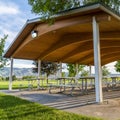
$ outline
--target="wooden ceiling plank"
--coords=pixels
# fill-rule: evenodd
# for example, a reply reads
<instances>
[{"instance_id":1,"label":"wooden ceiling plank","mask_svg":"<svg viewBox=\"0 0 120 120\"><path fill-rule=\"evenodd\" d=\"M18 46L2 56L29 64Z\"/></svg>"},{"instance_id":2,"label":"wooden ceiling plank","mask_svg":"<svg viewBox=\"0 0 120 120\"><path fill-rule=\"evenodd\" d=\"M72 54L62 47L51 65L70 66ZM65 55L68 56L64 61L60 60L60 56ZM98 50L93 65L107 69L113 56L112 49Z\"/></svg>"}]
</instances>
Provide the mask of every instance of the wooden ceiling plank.
<instances>
[{"instance_id":1,"label":"wooden ceiling plank","mask_svg":"<svg viewBox=\"0 0 120 120\"><path fill-rule=\"evenodd\" d=\"M76 24L80 24L91 23L92 20L92 16L90 15L86 15L82 16L78 16L73 18L65 19L58 21L54 22L56 23L50 26L48 26L48 25L44 23L37 26L35 26L37 27L33 29L36 29L38 30L38 37L40 37L40 36L52 31L53 31L66 27L76 25ZM100 21L106 20L108 21L109 19L109 15L105 13L100 13L102 14L97 14L93 15L96 16L97 20L97 21L101 22ZM19 46L16 50L16 51L15 53L21 49L22 49L22 47L29 43L32 39L33 38L29 39L20 45ZM14 57L14 52L13 55Z\"/></svg>"},{"instance_id":2,"label":"wooden ceiling plank","mask_svg":"<svg viewBox=\"0 0 120 120\"><path fill-rule=\"evenodd\" d=\"M69 52L60 59L60 61L64 61L65 59L69 59L70 57L72 57L78 54L80 54L81 53L82 54L82 53L90 50L93 49L93 46L90 45L89 44L85 45L86 44L86 41L85 44L83 44L83 46L81 45L71 52L71 51ZM83 47L83 46L85 46Z\"/></svg>"},{"instance_id":3,"label":"wooden ceiling plank","mask_svg":"<svg viewBox=\"0 0 120 120\"><path fill-rule=\"evenodd\" d=\"M120 55L120 51L113 51L112 53L112 51L108 53L101 54L101 60L102 66L104 64L103 59L105 62L108 58L108 60L112 58L111 57L113 58L119 56ZM85 60L84 60L80 62L90 63L88 64L93 64L94 63L93 58L93 56L87 56L89 57Z\"/></svg>"},{"instance_id":4,"label":"wooden ceiling plank","mask_svg":"<svg viewBox=\"0 0 120 120\"><path fill-rule=\"evenodd\" d=\"M86 41L88 41L84 39L84 36L81 36L79 33L79 38L77 35L74 39L74 36L64 35L61 39L51 46L38 57L38 59L43 59L53 52L56 51L56 50L69 45L77 43L82 43ZM66 36L68 37L65 37Z\"/></svg>"},{"instance_id":5,"label":"wooden ceiling plank","mask_svg":"<svg viewBox=\"0 0 120 120\"><path fill-rule=\"evenodd\" d=\"M88 39L92 38L92 37L91 33L84 33L81 35L80 33L76 33L74 34L70 34L66 35L68 34L64 35L64 38L62 38L54 44L51 46L38 57L38 58L43 59L45 59L43 58L47 56L56 50L62 48L60 47L64 47L68 45L73 44L76 42L77 42L81 41L79 42L83 41L80 39L84 39L84 41ZM108 39L112 37L112 39L118 38L119 36L119 34L115 32L110 33L106 32L107 33L101 33L101 41L103 37L105 40L105 38ZM72 42L65 44L67 43L63 44L65 43L61 43L66 41L64 40L75 41L71 43Z\"/></svg>"},{"instance_id":6,"label":"wooden ceiling plank","mask_svg":"<svg viewBox=\"0 0 120 120\"><path fill-rule=\"evenodd\" d=\"M120 60L120 55L116 56L111 56L109 59L103 60L102 61L103 64L102 65L108 64L108 63Z\"/></svg>"}]
</instances>

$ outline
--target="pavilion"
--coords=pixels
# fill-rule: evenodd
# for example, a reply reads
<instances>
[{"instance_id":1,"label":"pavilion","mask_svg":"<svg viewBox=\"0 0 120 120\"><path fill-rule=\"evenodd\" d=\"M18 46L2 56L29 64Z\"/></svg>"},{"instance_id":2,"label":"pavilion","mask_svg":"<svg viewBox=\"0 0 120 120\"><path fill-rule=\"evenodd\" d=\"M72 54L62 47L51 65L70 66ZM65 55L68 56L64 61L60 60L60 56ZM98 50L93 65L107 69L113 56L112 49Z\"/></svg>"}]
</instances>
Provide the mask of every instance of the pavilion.
<instances>
[{"instance_id":1,"label":"pavilion","mask_svg":"<svg viewBox=\"0 0 120 120\"><path fill-rule=\"evenodd\" d=\"M88 5L66 11L60 14L55 17L55 23L52 25L48 25L47 23L40 21L40 18L32 19L27 21L23 28L19 33L18 35L5 54L4 57L9 58L11 58L11 66L9 90L13 89L12 88L12 80L13 58L17 59L38 60L39 62L39 66L40 68L40 61L43 60L66 63L75 63L87 65L94 65L95 67L95 82L96 102L98 102L99 103L103 101L102 88L101 82L102 78L101 70L101 66L111 62L116 61L120 59L120 15L107 7L103 4L99 3ZM34 36L32 38L31 33L36 32ZM39 73L40 73L40 69L39 68Z\"/></svg>"}]
</instances>

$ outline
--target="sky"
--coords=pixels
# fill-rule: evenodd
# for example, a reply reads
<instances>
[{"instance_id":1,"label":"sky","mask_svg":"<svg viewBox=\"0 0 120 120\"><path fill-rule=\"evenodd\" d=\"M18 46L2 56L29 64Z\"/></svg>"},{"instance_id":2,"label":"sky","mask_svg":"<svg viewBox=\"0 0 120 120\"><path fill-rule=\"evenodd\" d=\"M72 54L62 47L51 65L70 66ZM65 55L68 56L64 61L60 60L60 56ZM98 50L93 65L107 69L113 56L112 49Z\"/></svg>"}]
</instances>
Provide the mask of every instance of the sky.
<instances>
[{"instance_id":1,"label":"sky","mask_svg":"<svg viewBox=\"0 0 120 120\"><path fill-rule=\"evenodd\" d=\"M28 5L28 0L0 0L0 38L4 36L5 35L3 34L8 35L8 39L6 40L5 49L6 51L10 45L13 41L21 29L24 25L27 20L27 19L31 19L37 17L36 15L31 12L31 7L32 6ZM30 67L32 66L31 61L15 60L14 61L14 66L17 67Z\"/></svg>"},{"instance_id":2,"label":"sky","mask_svg":"<svg viewBox=\"0 0 120 120\"><path fill-rule=\"evenodd\" d=\"M8 37L8 38L5 45L5 50L7 50L12 42L13 42L15 38L24 25L27 20L28 19L32 19L36 17L39 17L37 16L31 12L31 7L32 6L28 5L28 0L0 0L0 38L3 37L4 33L6 35L7 33ZM33 61L18 60L14 60L14 67L25 68L29 68L33 67L32 62ZM114 67L114 63L112 63L107 65L109 70L111 70L109 71L115 73Z\"/></svg>"}]
</instances>

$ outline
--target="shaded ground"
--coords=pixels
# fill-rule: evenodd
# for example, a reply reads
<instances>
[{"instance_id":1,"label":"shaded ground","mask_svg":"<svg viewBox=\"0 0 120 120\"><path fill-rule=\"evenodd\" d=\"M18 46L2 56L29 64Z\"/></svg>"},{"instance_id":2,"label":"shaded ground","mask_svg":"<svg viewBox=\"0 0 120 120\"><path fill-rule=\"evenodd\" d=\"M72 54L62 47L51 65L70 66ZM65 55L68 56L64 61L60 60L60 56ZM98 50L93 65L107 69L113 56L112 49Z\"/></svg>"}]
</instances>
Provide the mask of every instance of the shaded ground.
<instances>
[{"instance_id":1,"label":"shaded ground","mask_svg":"<svg viewBox=\"0 0 120 120\"><path fill-rule=\"evenodd\" d=\"M100 104L102 105L94 104L88 105L76 108L68 109L65 110L69 112L74 112L74 113L86 115L90 116L94 116L104 118L106 120L116 120L120 119L120 104L118 104L118 102L120 103L120 98L118 99L107 100L110 102L107 104Z\"/></svg>"},{"instance_id":2,"label":"shaded ground","mask_svg":"<svg viewBox=\"0 0 120 120\"><path fill-rule=\"evenodd\" d=\"M14 95L24 99L30 100L31 101L40 103L51 107L55 107L55 108L64 110L69 112L73 112L79 114L104 118L106 120L116 120L120 119L120 91L109 92L105 92L104 95L104 100L105 100L103 104L96 104L95 101L95 95L93 94L81 96L74 96L74 97L66 95L60 94L48 94L48 91L10 91L12 92L5 90L7 91L1 91L9 94Z\"/></svg>"}]
</instances>

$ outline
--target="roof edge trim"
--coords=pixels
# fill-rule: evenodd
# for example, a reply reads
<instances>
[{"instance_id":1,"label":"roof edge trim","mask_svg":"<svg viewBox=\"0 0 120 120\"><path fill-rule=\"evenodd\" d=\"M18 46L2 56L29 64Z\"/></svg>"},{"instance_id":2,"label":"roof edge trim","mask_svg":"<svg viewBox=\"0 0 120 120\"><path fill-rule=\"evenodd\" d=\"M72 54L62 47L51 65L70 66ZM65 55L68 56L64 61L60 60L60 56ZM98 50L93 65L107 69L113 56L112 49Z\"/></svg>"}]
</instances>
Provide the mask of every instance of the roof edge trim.
<instances>
[{"instance_id":1,"label":"roof edge trim","mask_svg":"<svg viewBox=\"0 0 120 120\"><path fill-rule=\"evenodd\" d=\"M120 16L116 14L110 10L105 7L104 5L100 5L100 8L104 11L113 16L117 19L120 20Z\"/></svg>"},{"instance_id":2,"label":"roof edge trim","mask_svg":"<svg viewBox=\"0 0 120 120\"><path fill-rule=\"evenodd\" d=\"M100 8L106 12L113 16L119 20L120 20L120 16L114 12L105 5L100 2L96 2L98 3L91 4L86 6L82 6L77 8L75 8L61 12L57 14L52 16L51 18L55 18L68 15L74 14L78 12L82 12L95 9ZM40 17L32 19L31 19L27 21L28 24L36 22L42 22Z\"/></svg>"}]
</instances>

